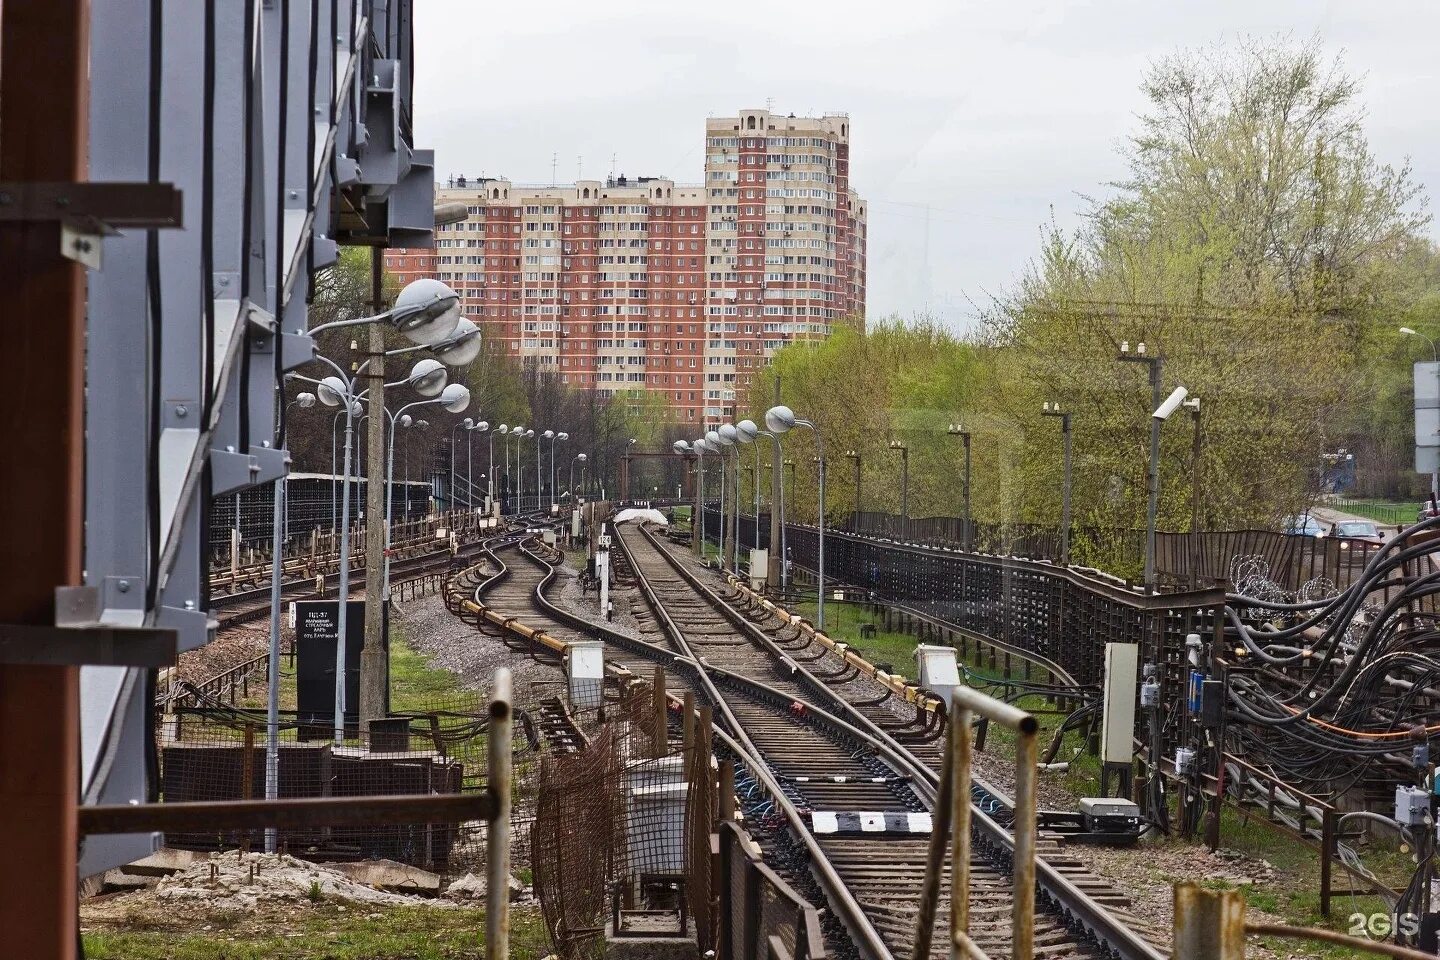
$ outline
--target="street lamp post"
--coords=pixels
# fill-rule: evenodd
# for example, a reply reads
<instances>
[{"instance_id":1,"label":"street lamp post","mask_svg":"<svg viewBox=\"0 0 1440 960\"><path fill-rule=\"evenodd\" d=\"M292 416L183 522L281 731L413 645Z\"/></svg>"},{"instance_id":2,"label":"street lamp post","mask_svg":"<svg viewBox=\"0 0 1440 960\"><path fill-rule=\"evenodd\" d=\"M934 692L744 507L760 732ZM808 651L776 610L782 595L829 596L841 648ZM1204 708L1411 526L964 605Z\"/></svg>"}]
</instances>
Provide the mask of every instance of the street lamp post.
<instances>
[{"instance_id":1,"label":"street lamp post","mask_svg":"<svg viewBox=\"0 0 1440 960\"><path fill-rule=\"evenodd\" d=\"M346 675L346 647L349 588L349 516L350 512L349 477L352 448L352 423L360 408L359 398L354 392L352 380L346 377L341 367L325 357L316 355L316 359L332 368L336 374L320 380L304 377L296 378L317 384L316 393L320 401L328 406L344 405L346 412L343 472L346 480L341 498L341 534L337 597L339 602L337 621L334 738L337 744L343 743ZM409 377L385 386L399 386L408 384L423 396L430 396L445 390L447 375L442 364L432 360L422 360L413 367Z\"/></svg>"},{"instance_id":2,"label":"street lamp post","mask_svg":"<svg viewBox=\"0 0 1440 960\"><path fill-rule=\"evenodd\" d=\"M1060 418L1063 440L1063 473L1060 564L1069 566L1070 556L1069 549L1071 526L1072 456L1072 430L1071 413L1062 410L1058 402L1048 402L1043 403L1042 416Z\"/></svg>"},{"instance_id":3,"label":"street lamp post","mask_svg":"<svg viewBox=\"0 0 1440 960\"><path fill-rule=\"evenodd\" d=\"M475 423L472 418L467 417L462 421L452 426L450 433L450 471L449 506L452 513L456 508L457 492L456 469L456 431L462 429L469 431Z\"/></svg>"},{"instance_id":4,"label":"street lamp post","mask_svg":"<svg viewBox=\"0 0 1440 960\"><path fill-rule=\"evenodd\" d=\"M1149 590L1154 590L1156 581L1155 560L1155 518L1158 512L1160 426L1164 418L1152 414L1151 424L1149 458L1147 473L1148 488L1146 549L1144 575L1144 585ZM1161 405L1161 395L1163 372L1163 358L1156 355L1147 355L1144 342L1138 343L1135 353L1130 352L1128 341L1122 341L1117 361L1140 363L1147 365L1152 395L1151 410L1158 411Z\"/></svg>"},{"instance_id":5,"label":"street lamp post","mask_svg":"<svg viewBox=\"0 0 1440 960\"><path fill-rule=\"evenodd\" d=\"M960 424L948 424L947 435L961 437L963 445L963 512L962 549L967 552L971 551L973 521L971 514L971 433Z\"/></svg>"},{"instance_id":6,"label":"street lamp post","mask_svg":"<svg viewBox=\"0 0 1440 960\"><path fill-rule=\"evenodd\" d=\"M494 451L494 438L497 432L503 435L508 433L508 425L500 424L496 429L489 431L488 444L487 477L487 513L494 515L498 512L496 508L494 479L495 477L493 457Z\"/></svg>"},{"instance_id":7,"label":"street lamp post","mask_svg":"<svg viewBox=\"0 0 1440 960\"><path fill-rule=\"evenodd\" d=\"M778 405L767 410L765 417L767 427L773 434L782 435L797 426L807 427L814 434L818 450L819 482L817 571L817 625L822 631L825 625L824 612L824 574L825 492L826 468L823 437L813 421L797 417L788 406Z\"/></svg>"},{"instance_id":8,"label":"street lamp post","mask_svg":"<svg viewBox=\"0 0 1440 960\"><path fill-rule=\"evenodd\" d=\"M908 497L908 447L898 440L892 439L889 443L889 450L900 453L902 461L901 514L901 539L907 542L910 538L910 519Z\"/></svg>"},{"instance_id":9,"label":"street lamp post","mask_svg":"<svg viewBox=\"0 0 1440 960\"><path fill-rule=\"evenodd\" d=\"M1177 386L1174 390L1152 413L1151 460L1157 464L1156 471L1158 477L1159 436L1161 424L1186 400L1188 392L1184 386ZM1147 514L1147 589L1153 591L1155 587L1155 550L1158 498L1152 496Z\"/></svg>"},{"instance_id":10,"label":"street lamp post","mask_svg":"<svg viewBox=\"0 0 1440 960\"><path fill-rule=\"evenodd\" d=\"M568 433L562 431L551 436L550 463L550 501L552 513L556 504L555 477L555 441L568 441L569 437Z\"/></svg>"},{"instance_id":11,"label":"street lamp post","mask_svg":"<svg viewBox=\"0 0 1440 960\"><path fill-rule=\"evenodd\" d=\"M388 604L390 599L390 568L392 512L393 499L389 494L393 478L393 467L396 424L399 418L406 415L406 411L419 406L439 404L449 413L462 413L467 407L471 399L469 389L460 384L448 384L439 397L412 402L404 406L392 417L385 480L386 490L385 543L383 558L382 602Z\"/></svg>"},{"instance_id":12,"label":"street lamp post","mask_svg":"<svg viewBox=\"0 0 1440 960\"><path fill-rule=\"evenodd\" d=\"M861 510L862 504L861 495L862 465L863 455L853 449L845 451L844 457L852 461L853 465L853 481L855 502L853 528L854 532L859 532L861 524Z\"/></svg>"},{"instance_id":13,"label":"street lamp post","mask_svg":"<svg viewBox=\"0 0 1440 960\"><path fill-rule=\"evenodd\" d=\"M575 455L570 462L569 471L569 489L572 505L578 503L578 497L574 481L574 468L577 461L585 463L588 459L586 454L582 452Z\"/></svg>"},{"instance_id":14,"label":"street lamp post","mask_svg":"<svg viewBox=\"0 0 1440 960\"><path fill-rule=\"evenodd\" d=\"M755 442L761 434L770 438L773 443L778 443L768 431L760 431L753 421L746 419L736 424L736 438L739 442L752 445L754 456L753 478L754 538L754 548L757 552L760 548L760 517L761 503L760 486L761 478L759 445ZM753 569L750 576L754 577Z\"/></svg>"},{"instance_id":15,"label":"street lamp post","mask_svg":"<svg viewBox=\"0 0 1440 960\"><path fill-rule=\"evenodd\" d=\"M730 548L730 565L732 572L738 572L738 547L739 509L741 497L739 469L738 434L734 424L721 424L717 432L721 443L731 455L729 459L732 472L732 486L731 509L727 520L722 514L722 522L728 522L728 528ZM722 570L724 565L724 554L722 550Z\"/></svg>"},{"instance_id":16,"label":"street lamp post","mask_svg":"<svg viewBox=\"0 0 1440 960\"><path fill-rule=\"evenodd\" d=\"M466 499L467 509L473 510L473 497L474 493L473 474L473 432L489 433L490 424L483 420L474 423L471 427L467 428L467 454Z\"/></svg>"},{"instance_id":17,"label":"street lamp post","mask_svg":"<svg viewBox=\"0 0 1440 960\"><path fill-rule=\"evenodd\" d=\"M405 492L405 514L408 520L409 512L409 499L410 495L408 465L408 447L410 432L407 428L405 436L403 475L403 484ZM429 426L428 420L423 419L413 420L411 427L415 429L423 429Z\"/></svg>"},{"instance_id":18,"label":"street lamp post","mask_svg":"<svg viewBox=\"0 0 1440 960\"><path fill-rule=\"evenodd\" d=\"M723 447L718 430L708 430L705 435L704 441L706 449L713 453L721 455L719 470L720 481L719 486L719 539L718 543L720 567L723 571L724 565L726 539L726 461L723 455Z\"/></svg>"}]
</instances>

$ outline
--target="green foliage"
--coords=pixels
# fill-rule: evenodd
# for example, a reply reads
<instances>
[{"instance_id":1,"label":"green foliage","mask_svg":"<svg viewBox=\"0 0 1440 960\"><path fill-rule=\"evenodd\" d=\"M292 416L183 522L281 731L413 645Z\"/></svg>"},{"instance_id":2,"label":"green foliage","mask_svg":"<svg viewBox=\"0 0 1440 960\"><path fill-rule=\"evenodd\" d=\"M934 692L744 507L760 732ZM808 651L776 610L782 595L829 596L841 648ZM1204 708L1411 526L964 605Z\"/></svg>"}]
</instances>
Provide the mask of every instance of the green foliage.
<instances>
[{"instance_id":1,"label":"green foliage","mask_svg":"<svg viewBox=\"0 0 1440 960\"><path fill-rule=\"evenodd\" d=\"M1122 340L1164 357L1162 397L1180 384L1201 400L1199 472L1192 469L1197 419L1186 410L1162 429L1160 528L1267 526L1313 501L1322 453L1346 445L1363 450L1362 462L1398 475L1409 456L1409 363L1426 345L1394 332L1404 322L1426 334L1440 332L1440 259L1421 233L1430 220L1408 166L1390 167L1373 157L1363 133L1358 84L1314 42L1241 40L1228 47L1178 53L1155 64L1141 82L1147 105L1121 155L1128 175L1091 204L1078 231L1045 230L1040 250L1014 290L995 304L971 342L962 342L930 326L883 322L866 334L843 330L824 346L795 345L779 353L747 398L752 417L770 405L777 376L784 401L822 426L830 455L831 513L847 513L855 502L849 448L862 453L865 507L898 511L900 458L886 447L892 437L910 445L911 516L960 513L960 444L945 434L946 423L960 421L973 433L973 513L981 521L1056 524L1061 511L1062 435L1058 419L1041 417L1042 402L1056 403L1073 414L1074 496L1075 559L1118 569L1136 561L1109 530L1144 527L1152 395L1145 365L1117 361ZM813 450L806 431L785 442L803 472ZM800 483L799 514L814 517L813 483Z\"/></svg>"},{"instance_id":2,"label":"green foliage","mask_svg":"<svg viewBox=\"0 0 1440 960\"><path fill-rule=\"evenodd\" d=\"M911 515L952 509L960 451L959 441L945 435L946 428L966 408L977 363L977 349L930 323L907 325L893 319L872 324L867 333L843 325L824 343L799 342L782 349L753 382L740 409L763 427L763 412L773 404L777 377L784 402L819 424L828 457L827 500L831 515L847 514L854 506L853 461L845 460L847 450L861 455L863 509L899 510L901 457L887 446L893 438L910 445ZM814 440L808 431L796 430L785 439L785 457L795 460L800 476L813 476ZM812 482L799 482L795 516L813 519L816 514L816 493Z\"/></svg>"}]
</instances>

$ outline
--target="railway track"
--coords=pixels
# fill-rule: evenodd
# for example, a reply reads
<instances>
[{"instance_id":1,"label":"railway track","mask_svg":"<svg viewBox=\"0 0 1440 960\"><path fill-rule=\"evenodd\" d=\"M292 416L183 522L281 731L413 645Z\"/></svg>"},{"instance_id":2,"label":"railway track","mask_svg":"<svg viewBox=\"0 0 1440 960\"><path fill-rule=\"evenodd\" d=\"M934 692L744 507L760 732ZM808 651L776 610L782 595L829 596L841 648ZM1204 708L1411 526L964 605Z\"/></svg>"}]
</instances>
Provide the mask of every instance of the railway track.
<instances>
[{"instance_id":1,"label":"railway track","mask_svg":"<svg viewBox=\"0 0 1440 960\"><path fill-rule=\"evenodd\" d=\"M515 540L491 546L500 571L474 586L474 602L491 610L493 623L523 620L555 651L576 639L606 639L608 661L618 672L644 676L655 662L665 662L717 710L717 737L747 770L762 802L750 804L747 820L778 869L827 908L827 937L837 954L876 958L908 956L913 945L927 849L929 817L938 795L943 729L888 694L877 696L843 660L808 648L799 630L771 621L762 608L735 606L710 589L647 531L631 528L618 531L617 581L634 583L650 605L637 618L646 640L635 640L562 611L546 594L555 580L554 561ZM1054 836L1041 835L1035 946L1038 956L1156 959L1165 955L1138 932L1121 895L1062 851ZM1006 797L992 787L978 782L972 817L977 828L972 858L971 933L992 956L1008 956L1012 940ZM949 955L943 918L932 936L932 956ZM948 917L948 905L941 902L937 918Z\"/></svg>"}]
</instances>

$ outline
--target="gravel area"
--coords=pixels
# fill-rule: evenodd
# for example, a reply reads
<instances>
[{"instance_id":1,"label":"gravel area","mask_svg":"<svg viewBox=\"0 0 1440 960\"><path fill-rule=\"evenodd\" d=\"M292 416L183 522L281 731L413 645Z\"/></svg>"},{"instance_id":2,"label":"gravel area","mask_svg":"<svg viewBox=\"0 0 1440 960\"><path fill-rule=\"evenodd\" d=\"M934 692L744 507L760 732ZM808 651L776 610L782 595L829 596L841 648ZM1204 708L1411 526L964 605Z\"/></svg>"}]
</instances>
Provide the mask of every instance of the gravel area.
<instances>
[{"instance_id":1,"label":"gravel area","mask_svg":"<svg viewBox=\"0 0 1440 960\"><path fill-rule=\"evenodd\" d=\"M557 667L536 660L509 648L502 640L482 633L449 612L442 596L434 595L394 606L394 623L402 629L407 642L429 658L431 666L457 673L463 686L480 692L482 699L488 697L496 667L505 666L511 669L515 703L525 708L563 689L563 675Z\"/></svg>"},{"instance_id":2,"label":"gravel area","mask_svg":"<svg viewBox=\"0 0 1440 960\"><path fill-rule=\"evenodd\" d=\"M200 683L264 654L268 650L269 634L268 621L255 621L254 623L237 625L218 632L214 640L196 649L181 653L177 659L178 678L193 683ZM282 641L287 649L292 637L290 630L283 630Z\"/></svg>"}]
</instances>

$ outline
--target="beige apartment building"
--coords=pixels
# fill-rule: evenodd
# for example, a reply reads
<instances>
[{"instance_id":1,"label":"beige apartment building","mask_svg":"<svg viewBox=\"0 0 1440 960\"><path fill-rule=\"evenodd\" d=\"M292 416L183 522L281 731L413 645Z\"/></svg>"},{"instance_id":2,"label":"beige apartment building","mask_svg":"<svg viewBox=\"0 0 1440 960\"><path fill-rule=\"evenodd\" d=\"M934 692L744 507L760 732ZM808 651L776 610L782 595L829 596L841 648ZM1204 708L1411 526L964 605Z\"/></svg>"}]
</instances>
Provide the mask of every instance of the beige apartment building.
<instances>
[{"instance_id":1,"label":"beige apartment building","mask_svg":"<svg viewBox=\"0 0 1440 960\"><path fill-rule=\"evenodd\" d=\"M640 389L662 397L677 422L712 423L732 415L737 393L776 350L793 341L824 339L838 323L864 324L866 207L849 185L849 119L844 114L805 119L748 109L735 117L706 120L705 182L685 185L665 177L618 177L554 186L521 185L505 179L454 177L437 189L436 202L463 202L469 207L469 220L437 229L434 250L387 251L385 266L403 280L434 275L460 292L465 313L520 361L553 371L569 384L611 395Z\"/></svg>"}]
</instances>

